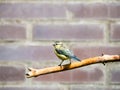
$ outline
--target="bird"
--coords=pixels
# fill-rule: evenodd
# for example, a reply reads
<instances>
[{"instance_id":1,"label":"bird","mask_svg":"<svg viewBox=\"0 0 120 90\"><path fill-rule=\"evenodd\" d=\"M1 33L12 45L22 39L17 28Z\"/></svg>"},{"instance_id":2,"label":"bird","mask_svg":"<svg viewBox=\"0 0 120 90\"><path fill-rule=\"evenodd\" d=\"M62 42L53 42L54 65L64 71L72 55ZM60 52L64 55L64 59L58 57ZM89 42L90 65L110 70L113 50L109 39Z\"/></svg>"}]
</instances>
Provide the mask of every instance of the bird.
<instances>
[{"instance_id":1,"label":"bird","mask_svg":"<svg viewBox=\"0 0 120 90\"><path fill-rule=\"evenodd\" d=\"M61 66L64 60L69 60L70 62L71 65L71 59L78 60L76 61L81 61L78 57L74 55L74 54L70 49L65 47L65 46L62 42L58 41L57 41L53 44L54 48L54 52L58 58L62 60L58 66Z\"/></svg>"}]
</instances>

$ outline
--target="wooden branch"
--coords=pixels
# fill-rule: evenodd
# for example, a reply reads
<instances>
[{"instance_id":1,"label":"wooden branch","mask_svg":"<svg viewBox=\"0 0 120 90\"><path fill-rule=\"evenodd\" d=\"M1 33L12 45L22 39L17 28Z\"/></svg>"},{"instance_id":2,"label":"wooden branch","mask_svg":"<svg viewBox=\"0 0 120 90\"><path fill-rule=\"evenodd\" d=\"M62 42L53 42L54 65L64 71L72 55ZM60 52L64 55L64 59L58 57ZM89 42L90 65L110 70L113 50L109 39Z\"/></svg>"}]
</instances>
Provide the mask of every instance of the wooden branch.
<instances>
[{"instance_id":1,"label":"wooden branch","mask_svg":"<svg viewBox=\"0 0 120 90\"><path fill-rule=\"evenodd\" d=\"M97 63L103 63L105 66L105 63L110 62L120 61L120 55L101 55L103 56L99 56L95 57L82 60L81 62L77 62L77 61L70 64L59 66L50 67L42 69L40 69L28 68L29 71L26 75L27 78L35 77L41 75L52 73L58 72L62 71L69 70L76 68L79 68L80 67L89 65Z\"/></svg>"}]
</instances>

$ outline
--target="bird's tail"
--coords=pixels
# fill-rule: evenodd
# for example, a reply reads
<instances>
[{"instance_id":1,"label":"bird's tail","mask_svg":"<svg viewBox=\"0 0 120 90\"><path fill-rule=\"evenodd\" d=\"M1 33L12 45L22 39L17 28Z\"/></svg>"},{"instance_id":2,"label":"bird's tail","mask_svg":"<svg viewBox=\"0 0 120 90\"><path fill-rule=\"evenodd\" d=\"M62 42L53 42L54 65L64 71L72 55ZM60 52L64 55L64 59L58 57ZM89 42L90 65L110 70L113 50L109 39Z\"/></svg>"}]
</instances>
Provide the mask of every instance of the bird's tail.
<instances>
[{"instance_id":1,"label":"bird's tail","mask_svg":"<svg viewBox=\"0 0 120 90\"><path fill-rule=\"evenodd\" d=\"M81 61L78 57L75 56L72 57L74 60Z\"/></svg>"}]
</instances>

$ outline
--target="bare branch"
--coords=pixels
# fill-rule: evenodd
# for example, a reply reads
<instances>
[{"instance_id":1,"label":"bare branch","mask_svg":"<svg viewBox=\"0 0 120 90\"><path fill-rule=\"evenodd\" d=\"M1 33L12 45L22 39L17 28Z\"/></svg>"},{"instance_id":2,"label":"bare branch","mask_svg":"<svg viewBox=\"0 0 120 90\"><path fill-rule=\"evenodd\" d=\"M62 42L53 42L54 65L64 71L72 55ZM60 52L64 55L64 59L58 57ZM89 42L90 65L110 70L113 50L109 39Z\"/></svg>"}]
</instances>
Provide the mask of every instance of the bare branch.
<instances>
[{"instance_id":1,"label":"bare branch","mask_svg":"<svg viewBox=\"0 0 120 90\"><path fill-rule=\"evenodd\" d=\"M38 69L28 68L29 72L26 74L27 78L35 77L41 75L52 73L59 72L67 70L71 70L72 69L81 67L93 64L98 63L103 63L105 66L105 63L110 62L120 61L120 55L101 55L103 56L99 56L91 58L85 59L80 62L73 62L73 63L61 66L58 66L50 67L42 69Z\"/></svg>"}]
</instances>

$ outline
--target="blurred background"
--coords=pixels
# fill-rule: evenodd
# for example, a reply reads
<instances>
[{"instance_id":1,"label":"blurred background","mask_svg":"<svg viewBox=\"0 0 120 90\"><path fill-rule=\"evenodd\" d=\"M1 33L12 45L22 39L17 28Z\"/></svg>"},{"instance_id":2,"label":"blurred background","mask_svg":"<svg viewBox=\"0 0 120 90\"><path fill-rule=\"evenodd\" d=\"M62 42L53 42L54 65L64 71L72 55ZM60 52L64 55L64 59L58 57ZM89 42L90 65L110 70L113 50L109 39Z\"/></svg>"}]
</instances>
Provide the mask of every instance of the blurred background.
<instances>
[{"instance_id":1,"label":"blurred background","mask_svg":"<svg viewBox=\"0 0 120 90\"><path fill-rule=\"evenodd\" d=\"M54 55L53 48L52 44L56 41L63 41L75 54L77 56L82 60L90 57L99 56L103 53L113 55L120 54L120 0L0 0L0 90L120 90L120 62L108 63L104 66L103 64L96 64L83 67L67 71L45 75L40 76L35 78L26 78L25 73L28 72L27 67L40 68L44 68L53 66L57 66L61 61ZM62 64L68 63L67 61Z\"/></svg>"}]
</instances>

